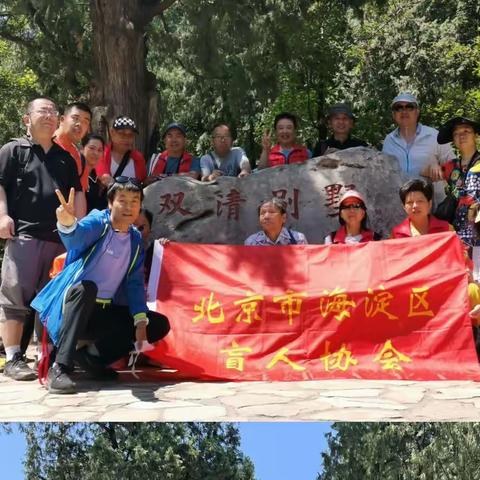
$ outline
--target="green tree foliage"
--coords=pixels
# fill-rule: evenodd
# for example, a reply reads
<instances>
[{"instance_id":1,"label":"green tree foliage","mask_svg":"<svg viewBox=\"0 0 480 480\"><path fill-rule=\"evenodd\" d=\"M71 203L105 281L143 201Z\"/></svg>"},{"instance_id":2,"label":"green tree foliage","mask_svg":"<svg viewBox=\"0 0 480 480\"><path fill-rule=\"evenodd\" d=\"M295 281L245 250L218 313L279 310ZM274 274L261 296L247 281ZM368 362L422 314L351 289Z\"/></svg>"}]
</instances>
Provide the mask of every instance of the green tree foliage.
<instances>
[{"instance_id":1,"label":"green tree foliage","mask_svg":"<svg viewBox=\"0 0 480 480\"><path fill-rule=\"evenodd\" d=\"M156 78L158 97L159 129L174 119L188 125L192 151L200 153L208 147L210 130L217 121L227 121L235 126L239 144L246 148L252 159L256 159L259 152L259 140L264 129L271 127L273 118L279 111L290 110L301 118L300 137L311 145L326 134L324 117L329 104L347 100L354 106L358 117L356 134L377 147L392 126L390 100L401 90L409 90L418 95L422 106L422 122L437 127L450 116L461 114L476 117L480 107L480 5L478 0L342 0L185 0L175 2L153 19L145 35L148 47L147 66ZM91 15L92 0L0 0L0 35L11 48L6 60L0 56L0 71L11 57L22 67L12 71L23 72L42 91L62 102L74 99L96 99L92 93L98 80L95 69ZM12 87L9 102L15 102L22 94ZM1 106L0 115L9 116L8 108ZM158 3L145 0L145 6ZM133 62L144 62L140 57Z\"/></svg>"},{"instance_id":2,"label":"green tree foliage","mask_svg":"<svg viewBox=\"0 0 480 480\"><path fill-rule=\"evenodd\" d=\"M413 1L390 1L381 7L367 5L361 18L351 16L349 23L351 27L351 46L346 49L345 56L335 82L338 97L348 99L355 104L359 113L358 131L374 145L378 145L388 130L392 128L392 120L389 107L392 98L400 91L410 91L417 94L422 105L422 121L429 125L438 126L451 116L461 114L475 117L479 108L478 99L480 78L478 74L479 51L480 3L471 1L459 2L455 0L442 1L432 0L417 0ZM466 11L473 15L467 28L464 21Z\"/></svg>"},{"instance_id":3,"label":"green tree foliage","mask_svg":"<svg viewBox=\"0 0 480 480\"><path fill-rule=\"evenodd\" d=\"M295 112L304 120L305 138L317 138L323 119L326 93L334 87L332 80L339 63L345 40L347 3L330 0L307 1L303 0L219 1L200 0L176 5L152 25L149 65L157 77L160 99L161 123L166 123L173 118L186 124L199 141L195 146L200 150L206 147L206 134L218 120L228 121L236 126L239 140L252 153L256 153L256 143L265 128L271 128L274 115L285 109Z\"/></svg>"},{"instance_id":4,"label":"green tree foliage","mask_svg":"<svg viewBox=\"0 0 480 480\"><path fill-rule=\"evenodd\" d=\"M19 57L18 47L0 39L0 125L2 126L0 139L6 141L11 138L19 136L25 130L21 123L21 117L24 112L24 108L29 99L38 87L38 83L36 75L29 69L25 66Z\"/></svg>"},{"instance_id":5,"label":"green tree foliage","mask_svg":"<svg viewBox=\"0 0 480 480\"><path fill-rule=\"evenodd\" d=\"M61 103L74 98L87 98L93 74L91 54L91 24L89 20L88 1L70 0L5 0L0 2L0 37L18 47L14 50L22 54L21 58L26 68L35 73L38 80L38 86L43 93L51 96Z\"/></svg>"},{"instance_id":6,"label":"green tree foliage","mask_svg":"<svg viewBox=\"0 0 480 480\"><path fill-rule=\"evenodd\" d=\"M81 478L85 480L149 479L176 480L254 480L253 463L240 452L240 438L237 428L232 424L208 423L75 423L34 423L20 425L27 441L25 464L26 480L75 480Z\"/></svg>"},{"instance_id":7,"label":"green tree foliage","mask_svg":"<svg viewBox=\"0 0 480 480\"><path fill-rule=\"evenodd\" d=\"M334 423L332 433L327 434L328 451L322 454L323 460L323 471L318 475L317 480L430 480L471 479L480 478L480 424L476 423Z\"/></svg>"}]
</instances>

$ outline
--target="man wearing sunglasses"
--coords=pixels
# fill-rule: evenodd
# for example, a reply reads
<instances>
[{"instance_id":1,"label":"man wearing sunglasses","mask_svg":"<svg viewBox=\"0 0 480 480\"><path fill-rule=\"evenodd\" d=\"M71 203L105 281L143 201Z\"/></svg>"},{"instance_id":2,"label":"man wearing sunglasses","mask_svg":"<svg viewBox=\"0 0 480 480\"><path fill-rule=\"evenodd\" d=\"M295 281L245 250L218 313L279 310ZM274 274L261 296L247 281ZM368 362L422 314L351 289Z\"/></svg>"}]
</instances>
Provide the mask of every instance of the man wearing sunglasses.
<instances>
[{"instance_id":1,"label":"man wearing sunglasses","mask_svg":"<svg viewBox=\"0 0 480 480\"><path fill-rule=\"evenodd\" d=\"M143 196L140 182L134 178L119 176L107 192L109 208L102 211L94 210L78 222L74 214L74 199L72 190L67 201L60 191L56 191L60 204L56 212L58 230L68 252L64 269L37 295L31 306L37 310L56 348L55 361L48 371L47 386L50 393L74 393L77 387L70 377L75 362L91 376L100 380L114 379L117 373L108 366L127 355L136 346L137 351L142 351L143 342L153 343L164 337L169 331L168 319L159 313L148 311L145 300L144 279L144 252L142 235L133 225L139 215ZM90 344L78 350L77 340L90 340Z\"/></svg>"},{"instance_id":2,"label":"man wearing sunglasses","mask_svg":"<svg viewBox=\"0 0 480 480\"><path fill-rule=\"evenodd\" d=\"M393 99L391 106L392 110L392 116L397 128L385 137L382 151L397 158L400 164L400 168L407 178L417 178L421 176L429 178L433 181L435 190L434 203L438 204L444 197L444 185L441 165L454 158L455 156L450 145L439 145L437 141L438 130L419 123L420 110L417 98L409 93L401 93Z\"/></svg>"}]
</instances>

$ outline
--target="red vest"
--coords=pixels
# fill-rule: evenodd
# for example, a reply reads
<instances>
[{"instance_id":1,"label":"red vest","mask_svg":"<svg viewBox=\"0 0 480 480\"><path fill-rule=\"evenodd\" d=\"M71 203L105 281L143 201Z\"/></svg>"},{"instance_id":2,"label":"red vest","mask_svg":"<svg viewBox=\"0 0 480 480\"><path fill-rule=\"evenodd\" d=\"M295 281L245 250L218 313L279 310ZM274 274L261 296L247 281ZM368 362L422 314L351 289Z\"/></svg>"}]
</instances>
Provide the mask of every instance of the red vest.
<instances>
[{"instance_id":1,"label":"red vest","mask_svg":"<svg viewBox=\"0 0 480 480\"><path fill-rule=\"evenodd\" d=\"M135 177L142 182L144 181L147 175L146 168L146 163L144 158L141 152L137 150L132 150L130 153L130 157L134 163ZM103 159L101 158L96 168L98 178L104 174L111 175L111 143L105 146Z\"/></svg>"},{"instance_id":2,"label":"red vest","mask_svg":"<svg viewBox=\"0 0 480 480\"><path fill-rule=\"evenodd\" d=\"M281 146L278 143L271 148L268 159L268 163L269 167L287 164L298 163L302 163L308 160L309 156L307 148L299 145L294 145L287 158L283 155Z\"/></svg>"},{"instance_id":3,"label":"red vest","mask_svg":"<svg viewBox=\"0 0 480 480\"><path fill-rule=\"evenodd\" d=\"M429 219L429 225L428 234L435 233L447 232L452 231L450 225L447 221L441 220L430 214ZM408 218L403 221L392 229L391 238L404 238L412 236L410 226L410 222Z\"/></svg>"},{"instance_id":4,"label":"red vest","mask_svg":"<svg viewBox=\"0 0 480 480\"><path fill-rule=\"evenodd\" d=\"M167 161L169 155L166 150L159 154L154 164L154 167L150 174L152 176L164 174L166 169ZM194 157L189 153L185 151L182 155L177 173L187 173L191 171L191 164Z\"/></svg>"},{"instance_id":5,"label":"red vest","mask_svg":"<svg viewBox=\"0 0 480 480\"><path fill-rule=\"evenodd\" d=\"M334 236L332 240L334 244L344 244L346 239L347 233L346 228L347 227L343 226L341 228L336 231ZM362 243L374 240L374 232L371 230L363 230L361 233L361 238L359 243Z\"/></svg>"}]
</instances>

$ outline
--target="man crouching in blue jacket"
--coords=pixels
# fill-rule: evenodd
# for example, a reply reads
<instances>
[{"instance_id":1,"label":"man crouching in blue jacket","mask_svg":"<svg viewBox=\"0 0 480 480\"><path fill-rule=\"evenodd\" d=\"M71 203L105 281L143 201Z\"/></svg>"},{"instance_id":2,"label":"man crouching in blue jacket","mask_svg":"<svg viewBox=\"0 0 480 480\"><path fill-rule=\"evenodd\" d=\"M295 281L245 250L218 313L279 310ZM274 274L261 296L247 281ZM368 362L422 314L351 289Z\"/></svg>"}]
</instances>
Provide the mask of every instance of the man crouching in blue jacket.
<instances>
[{"instance_id":1,"label":"man crouching in blue jacket","mask_svg":"<svg viewBox=\"0 0 480 480\"><path fill-rule=\"evenodd\" d=\"M139 215L143 195L141 186L135 178L117 177L107 193L109 209L101 211L95 210L78 222L74 214L74 193L72 188L67 202L60 191L56 192L60 202L56 212L58 231L67 251L65 266L61 273L51 280L32 302L32 307L39 312L40 317L56 347L55 361L48 371L47 386L50 393L75 393L76 386L69 376L75 362L96 378L101 379L115 378L116 372L108 366L115 361L127 355L133 348L134 342L156 342L167 334L170 328L166 316L148 310L145 301L144 278L144 253L141 233L132 225ZM87 339L93 341L88 346L77 350L77 341Z\"/></svg>"}]
</instances>

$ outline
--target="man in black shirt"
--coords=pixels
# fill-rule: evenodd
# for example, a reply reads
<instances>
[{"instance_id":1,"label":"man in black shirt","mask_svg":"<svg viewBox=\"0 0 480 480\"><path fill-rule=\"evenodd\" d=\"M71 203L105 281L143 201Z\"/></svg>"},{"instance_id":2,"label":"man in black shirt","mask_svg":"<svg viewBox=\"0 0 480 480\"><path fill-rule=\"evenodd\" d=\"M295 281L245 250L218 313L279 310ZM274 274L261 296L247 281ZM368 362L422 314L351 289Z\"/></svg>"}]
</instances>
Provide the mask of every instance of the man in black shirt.
<instances>
[{"instance_id":1,"label":"man in black shirt","mask_svg":"<svg viewBox=\"0 0 480 480\"><path fill-rule=\"evenodd\" d=\"M350 136L350 133L354 126L355 118L351 109L350 106L344 103L339 103L330 107L327 117L328 128L332 131L332 136L326 140L319 142L315 147L313 153L313 157L320 156L324 154L329 148L339 149L341 150L354 147L363 146L368 146L365 141Z\"/></svg>"},{"instance_id":2,"label":"man in black shirt","mask_svg":"<svg viewBox=\"0 0 480 480\"><path fill-rule=\"evenodd\" d=\"M22 333L25 324L32 321L33 315L30 303L34 296L48 282L48 275L53 259L64 250L57 232L55 212L58 204L55 188L67 195L72 186L75 190L76 217L81 219L85 214L86 205L74 159L63 149L51 140L58 125L58 109L50 98L39 97L29 103L23 121L27 128L27 137L10 141L0 149L0 238L7 239L2 264L0 291L0 319L7 360L4 371L5 375L16 380L30 380L36 378L36 374L26 365L21 348Z\"/></svg>"}]
</instances>

